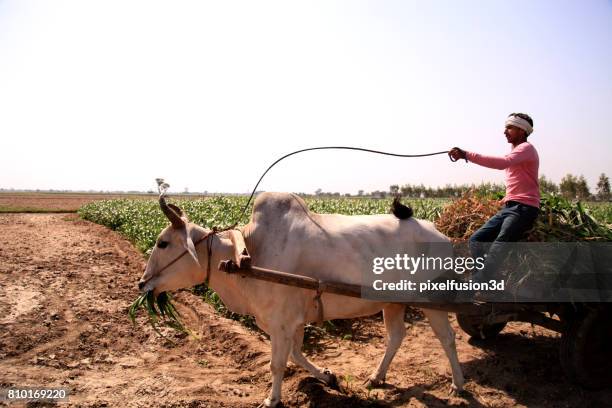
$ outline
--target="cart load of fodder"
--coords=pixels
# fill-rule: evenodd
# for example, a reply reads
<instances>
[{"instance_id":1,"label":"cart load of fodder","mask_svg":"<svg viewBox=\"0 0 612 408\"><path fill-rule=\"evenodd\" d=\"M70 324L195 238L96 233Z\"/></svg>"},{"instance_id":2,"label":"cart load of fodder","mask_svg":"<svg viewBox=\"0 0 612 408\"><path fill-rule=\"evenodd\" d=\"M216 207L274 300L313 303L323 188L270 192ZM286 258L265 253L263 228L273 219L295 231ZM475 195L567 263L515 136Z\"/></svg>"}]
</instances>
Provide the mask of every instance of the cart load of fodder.
<instances>
[{"instance_id":1,"label":"cart load of fodder","mask_svg":"<svg viewBox=\"0 0 612 408\"><path fill-rule=\"evenodd\" d=\"M553 298L577 300L577 296L590 296L608 287L586 269L581 268L579 273L564 257L558 257L558 243L551 246L520 246L521 250L499 267L506 280L506 291L516 299L549 299ZM558 196L544 195L541 200L540 213L533 227L522 240L530 242L566 243L607 242L612 241L612 227L594 219L580 202L572 202ZM485 197L480 197L469 191L459 199L445 207L436 225L441 232L451 238L455 244L463 243L492 216L502 207L501 201ZM469 257L469 251L466 246L458 245L456 250ZM574 252L574 259L579 259L578 254L585 256L584 252ZM567 246L568 250L573 249L579 251L579 247ZM594 292L584 291L591 287ZM590 265L587 261L582 266Z\"/></svg>"},{"instance_id":2,"label":"cart load of fodder","mask_svg":"<svg viewBox=\"0 0 612 408\"><path fill-rule=\"evenodd\" d=\"M436 221L435 224L438 230L455 242L466 240L477 230L491 217L501 209L501 201L478 196L473 190L469 190L458 199L445 207Z\"/></svg>"},{"instance_id":3,"label":"cart load of fodder","mask_svg":"<svg viewBox=\"0 0 612 408\"><path fill-rule=\"evenodd\" d=\"M612 241L612 230L610 226L599 222L592 217L580 202L572 202L560 196L544 195L541 200L540 214L533 227L527 234L526 240L533 242L565 242L588 241ZM501 201L484 197L479 197L473 191L469 191L460 198L445 207L435 224L438 230L456 242L466 240L503 206Z\"/></svg>"}]
</instances>

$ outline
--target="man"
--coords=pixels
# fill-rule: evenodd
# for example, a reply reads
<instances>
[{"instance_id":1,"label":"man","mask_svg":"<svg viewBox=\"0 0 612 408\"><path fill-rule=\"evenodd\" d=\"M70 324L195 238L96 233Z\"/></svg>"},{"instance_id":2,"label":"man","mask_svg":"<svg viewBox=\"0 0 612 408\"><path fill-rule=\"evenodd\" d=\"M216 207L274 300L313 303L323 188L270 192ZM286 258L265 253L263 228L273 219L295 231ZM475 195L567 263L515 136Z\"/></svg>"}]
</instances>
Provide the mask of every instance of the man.
<instances>
[{"instance_id":1,"label":"man","mask_svg":"<svg viewBox=\"0 0 612 408\"><path fill-rule=\"evenodd\" d=\"M529 115L522 113L511 113L506 120L504 133L508 143L512 145L511 152L503 157L486 156L476 153L463 150L457 147L452 148L449 153L453 160L464 159L482 166L505 171L506 194L504 200L504 207L477 231L470 237L469 244L473 257L483 257L486 251L485 243L492 243L484 269L472 277L474 281L483 282L493 278L493 274L497 264L504 258L501 252L502 242L513 242L521 238L523 234L531 228L539 213L540 198L538 177L539 159L536 149L526 140L533 131L533 120Z\"/></svg>"}]
</instances>

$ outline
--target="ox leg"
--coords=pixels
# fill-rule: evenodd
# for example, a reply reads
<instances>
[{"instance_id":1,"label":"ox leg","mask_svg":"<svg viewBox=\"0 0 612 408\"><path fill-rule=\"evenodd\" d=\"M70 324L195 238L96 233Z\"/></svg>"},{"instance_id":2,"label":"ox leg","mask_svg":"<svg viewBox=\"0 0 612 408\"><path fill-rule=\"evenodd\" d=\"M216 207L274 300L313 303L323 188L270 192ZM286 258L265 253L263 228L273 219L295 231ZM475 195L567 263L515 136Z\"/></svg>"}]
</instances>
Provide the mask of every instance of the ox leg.
<instances>
[{"instance_id":1,"label":"ox leg","mask_svg":"<svg viewBox=\"0 0 612 408\"><path fill-rule=\"evenodd\" d=\"M422 309L428 320L436 336L439 340L451 365L452 377L451 394L455 394L463 390L464 379L461 367L460 366L456 349L455 338L455 333L451 327L448 317L448 313L444 311Z\"/></svg>"},{"instance_id":2,"label":"ox leg","mask_svg":"<svg viewBox=\"0 0 612 408\"><path fill-rule=\"evenodd\" d=\"M275 407L281 400L281 396L282 382L291 346L292 338L287 334L286 330L274 330L274 333L270 333L271 337L271 344L272 354L270 366L272 377L272 388L270 392L269 397L264 400L263 406L268 407Z\"/></svg>"},{"instance_id":3,"label":"ox leg","mask_svg":"<svg viewBox=\"0 0 612 408\"><path fill-rule=\"evenodd\" d=\"M406 332L404 321L405 306L400 304L390 304L383 309L383 315L387 336L387 345L385 353L376 370L366 381L366 385L374 387L382 385L385 380L387 371L391 362L400 346L405 336Z\"/></svg>"},{"instance_id":4,"label":"ox leg","mask_svg":"<svg viewBox=\"0 0 612 408\"><path fill-rule=\"evenodd\" d=\"M323 370L312 363L302 354L302 349L304 334L304 325L300 325L294 335L290 357L293 362L299 366L305 369L316 378L332 386L337 384L336 376L328 370Z\"/></svg>"}]
</instances>

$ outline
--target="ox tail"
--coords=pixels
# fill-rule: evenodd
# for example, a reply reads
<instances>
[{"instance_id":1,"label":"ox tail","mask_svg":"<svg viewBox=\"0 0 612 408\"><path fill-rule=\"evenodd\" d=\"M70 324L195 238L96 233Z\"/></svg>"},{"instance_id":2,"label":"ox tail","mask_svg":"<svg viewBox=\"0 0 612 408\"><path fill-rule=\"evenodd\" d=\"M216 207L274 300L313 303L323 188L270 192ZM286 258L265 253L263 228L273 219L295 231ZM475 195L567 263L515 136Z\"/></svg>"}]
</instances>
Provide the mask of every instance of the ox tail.
<instances>
[{"instance_id":1,"label":"ox tail","mask_svg":"<svg viewBox=\"0 0 612 408\"><path fill-rule=\"evenodd\" d=\"M413 214L412 208L401 203L399 194L394 199L391 207L391 211L395 217L401 220L410 218Z\"/></svg>"}]
</instances>

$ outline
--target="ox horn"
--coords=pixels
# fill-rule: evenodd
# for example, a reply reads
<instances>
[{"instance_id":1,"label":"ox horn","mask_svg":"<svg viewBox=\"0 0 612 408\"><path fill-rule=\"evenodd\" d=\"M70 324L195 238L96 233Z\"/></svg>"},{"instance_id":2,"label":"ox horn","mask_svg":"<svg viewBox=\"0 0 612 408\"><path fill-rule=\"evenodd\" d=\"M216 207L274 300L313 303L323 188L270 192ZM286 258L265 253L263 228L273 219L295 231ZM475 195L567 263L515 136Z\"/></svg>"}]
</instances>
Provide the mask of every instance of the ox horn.
<instances>
[{"instance_id":1,"label":"ox horn","mask_svg":"<svg viewBox=\"0 0 612 408\"><path fill-rule=\"evenodd\" d=\"M169 184L165 182L163 178L155 178L158 185L158 190L160 194L159 199L160 206L163 212L170 221L175 228L181 228L186 226L185 221L180 217L183 215L181 210L177 207L171 204L169 205L166 203L165 198L166 192L170 186ZM177 208L178 212L175 210Z\"/></svg>"},{"instance_id":2,"label":"ox horn","mask_svg":"<svg viewBox=\"0 0 612 408\"><path fill-rule=\"evenodd\" d=\"M180 228L185 227L185 221L166 203L164 194L160 194L159 200L160 206L163 212L170 221L175 228Z\"/></svg>"}]
</instances>

